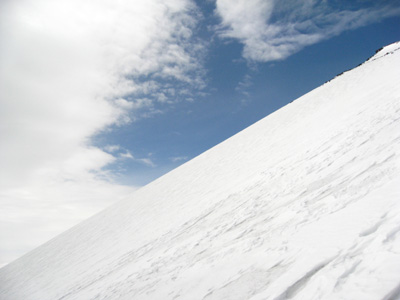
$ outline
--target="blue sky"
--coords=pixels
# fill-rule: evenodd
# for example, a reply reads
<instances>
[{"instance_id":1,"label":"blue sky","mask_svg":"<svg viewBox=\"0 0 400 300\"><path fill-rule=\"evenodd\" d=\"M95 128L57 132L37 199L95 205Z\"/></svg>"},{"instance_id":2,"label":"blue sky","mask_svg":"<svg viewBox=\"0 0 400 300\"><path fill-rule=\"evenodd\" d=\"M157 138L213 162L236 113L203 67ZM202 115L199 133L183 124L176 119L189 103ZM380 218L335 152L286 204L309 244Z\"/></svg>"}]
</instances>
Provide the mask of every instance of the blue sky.
<instances>
[{"instance_id":1,"label":"blue sky","mask_svg":"<svg viewBox=\"0 0 400 300\"><path fill-rule=\"evenodd\" d=\"M148 183L172 169L198 155L283 106L327 81L343 71L353 68L363 62L382 46L397 41L400 37L400 17L387 18L353 30L345 31L339 35L306 47L283 60L267 62L249 62L242 58L243 45L236 40L219 40L208 26L217 26L219 19L214 12L215 4L210 1L201 3L201 11L204 16L206 25L200 24L200 35L210 41L204 63L206 71L206 87L202 90L206 95L194 95L194 102L183 102L168 108L164 113L150 118L141 119L126 126L115 128L110 132L96 137L97 145L117 144L130 151L136 156L150 158L154 163L153 167L138 161L124 161L111 166L111 170L117 175L116 179L124 184L142 185Z\"/></svg>"},{"instance_id":2,"label":"blue sky","mask_svg":"<svg viewBox=\"0 0 400 300\"><path fill-rule=\"evenodd\" d=\"M400 39L400 1L338 1L208 0L204 1L178 0L93 1L89 0L7 0L0 3L0 155L1 159L0 188L1 217L0 222L0 265L8 262L116 201L129 197L137 189L224 140L342 72L363 62L377 49Z\"/></svg>"}]
</instances>

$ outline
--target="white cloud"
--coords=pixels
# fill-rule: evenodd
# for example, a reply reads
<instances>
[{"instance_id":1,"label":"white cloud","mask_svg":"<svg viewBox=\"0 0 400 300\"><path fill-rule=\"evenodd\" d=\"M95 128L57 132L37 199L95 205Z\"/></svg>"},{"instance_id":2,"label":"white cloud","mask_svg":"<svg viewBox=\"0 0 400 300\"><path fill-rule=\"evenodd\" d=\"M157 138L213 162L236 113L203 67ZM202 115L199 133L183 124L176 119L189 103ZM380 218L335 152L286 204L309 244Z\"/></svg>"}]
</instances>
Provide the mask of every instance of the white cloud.
<instances>
[{"instance_id":1,"label":"white cloud","mask_svg":"<svg viewBox=\"0 0 400 300\"><path fill-rule=\"evenodd\" d=\"M119 150L120 148L120 146L118 145L108 145L104 147L104 150L108 152L115 152Z\"/></svg>"},{"instance_id":2,"label":"white cloud","mask_svg":"<svg viewBox=\"0 0 400 300\"><path fill-rule=\"evenodd\" d=\"M156 167L156 164L149 158L139 158L141 159L136 159L136 161L137 161L151 167Z\"/></svg>"},{"instance_id":3,"label":"white cloud","mask_svg":"<svg viewBox=\"0 0 400 300\"><path fill-rule=\"evenodd\" d=\"M221 17L221 23L219 27L219 36L223 38L232 38L237 39L244 45L243 57L249 61L255 61L264 62L284 59L307 46L339 34L344 31L360 27L380 20L384 18L400 14L400 7L395 4L389 5L391 1L384 1L377 3L370 1L361 1L365 7L357 10L351 10L351 3L338 3L344 7L338 8L335 2L309 0L294 1L290 0L279 1L271 0L239 0L235 1L225 0L216 0L216 13Z\"/></svg>"},{"instance_id":4,"label":"white cloud","mask_svg":"<svg viewBox=\"0 0 400 300\"><path fill-rule=\"evenodd\" d=\"M251 76L248 74L246 74L243 78L238 84L235 89L238 93L240 93L247 98L248 96L249 98L250 94L248 90L253 84Z\"/></svg>"},{"instance_id":5,"label":"white cloud","mask_svg":"<svg viewBox=\"0 0 400 300\"><path fill-rule=\"evenodd\" d=\"M124 152L120 152L118 155L118 158L123 160L127 159L146 165L150 167L156 167L156 164L149 158L151 157L143 158L138 158L134 156L131 152L125 149ZM121 150L121 149L118 145L118 148L115 148L115 146L108 146L105 148L110 149L112 149L114 153L115 152L119 150ZM150 154L147 156L151 156L151 152Z\"/></svg>"},{"instance_id":6,"label":"white cloud","mask_svg":"<svg viewBox=\"0 0 400 300\"><path fill-rule=\"evenodd\" d=\"M127 159L134 159L133 155L128 151L124 152L126 153L120 153L120 158Z\"/></svg>"},{"instance_id":7,"label":"white cloud","mask_svg":"<svg viewBox=\"0 0 400 300\"><path fill-rule=\"evenodd\" d=\"M189 158L186 156L179 156L175 157L171 157L170 159L172 162L176 162L185 161Z\"/></svg>"},{"instance_id":8,"label":"white cloud","mask_svg":"<svg viewBox=\"0 0 400 300\"><path fill-rule=\"evenodd\" d=\"M159 112L152 104L158 99L153 99L147 94L163 92L163 82L174 81L180 83L183 88L201 83L202 68L197 55L202 51L201 43L193 39L192 34L197 18L196 6L189 0L172 0L167 2L159 0L114 1L110 0L93 1L89 0L17 0L1 2L0 12L0 194L2 223L0 238L0 245L7 245L6 253L0 252L0 264L16 257L106 205L130 194L135 188L121 186L112 182L112 176L103 169L117 159L112 154L120 149L116 146L106 147L104 151L91 145L91 138L113 125L122 125L138 117L140 112L147 115ZM155 165L150 159L142 159L142 164ZM12 237L6 232L16 232Z\"/></svg>"}]
</instances>

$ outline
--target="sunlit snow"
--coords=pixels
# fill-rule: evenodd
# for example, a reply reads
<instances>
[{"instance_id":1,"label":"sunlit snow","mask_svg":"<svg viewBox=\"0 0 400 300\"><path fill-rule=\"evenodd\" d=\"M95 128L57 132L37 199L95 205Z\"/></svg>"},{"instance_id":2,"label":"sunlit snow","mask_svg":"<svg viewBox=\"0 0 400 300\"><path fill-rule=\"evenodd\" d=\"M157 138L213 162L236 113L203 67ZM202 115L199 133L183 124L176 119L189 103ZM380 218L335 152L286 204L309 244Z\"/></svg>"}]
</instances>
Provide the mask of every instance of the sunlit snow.
<instances>
[{"instance_id":1,"label":"sunlit snow","mask_svg":"<svg viewBox=\"0 0 400 300\"><path fill-rule=\"evenodd\" d=\"M337 77L157 180L135 192L132 198L115 205L59 236L0 270L0 299L8 300L31 299L45 300L94 299L191 299L261 299L400 299L400 42L386 47L362 65Z\"/></svg>"}]
</instances>

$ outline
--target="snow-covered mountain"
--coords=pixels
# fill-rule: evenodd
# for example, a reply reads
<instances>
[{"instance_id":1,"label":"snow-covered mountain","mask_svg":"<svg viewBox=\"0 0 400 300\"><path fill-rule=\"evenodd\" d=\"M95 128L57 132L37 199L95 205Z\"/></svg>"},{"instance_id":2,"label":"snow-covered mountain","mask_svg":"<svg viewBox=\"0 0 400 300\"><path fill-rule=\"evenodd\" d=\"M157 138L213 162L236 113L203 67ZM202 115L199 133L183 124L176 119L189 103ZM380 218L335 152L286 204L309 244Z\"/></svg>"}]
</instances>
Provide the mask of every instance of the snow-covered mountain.
<instances>
[{"instance_id":1,"label":"snow-covered mountain","mask_svg":"<svg viewBox=\"0 0 400 300\"><path fill-rule=\"evenodd\" d=\"M400 299L400 42L386 47L362 65L337 77L136 192L131 199L116 204L1 269L0 274L0 299L9 300L30 299L34 300L105 299L182 299L186 300L203 299L361 299Z\"/></svg>"}]
</instances>

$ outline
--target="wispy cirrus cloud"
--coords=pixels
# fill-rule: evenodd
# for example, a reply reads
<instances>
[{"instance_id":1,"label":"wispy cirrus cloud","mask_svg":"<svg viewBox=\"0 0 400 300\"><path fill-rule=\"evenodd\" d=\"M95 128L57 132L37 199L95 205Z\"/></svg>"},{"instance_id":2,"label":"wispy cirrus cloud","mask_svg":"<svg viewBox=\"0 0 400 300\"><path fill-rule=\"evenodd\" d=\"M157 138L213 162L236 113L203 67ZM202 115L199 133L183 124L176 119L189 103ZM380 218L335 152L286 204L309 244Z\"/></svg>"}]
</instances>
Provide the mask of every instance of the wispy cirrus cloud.
<instances>
[{"instance_id":1,"label":"wispy cirrus cloud","mask_svg":"<svg viewBox=\"0 0 400 300\"><path fill-rule=\"evenodd\" d=\"M187 160L189 158L186 156L178 156L174 157L171 157L170 160L171 161L175 163L176 162L182 162Z\"/></svg>"},{"instance_id":2,"label":"wispy cirrus cloud","mask_svg":"<svg viewBox=\"0 0 400 300\"><path fill-rule=\"evenodd\" d=\"M119 157L123 159L129 159L136 162L143 164L150 167L156 167L156 165L150 157L138 158L132 155L133 154L129 151L125 150L125 152L119 154Z\"/></svg>"},{"instance_id":3,"label":"wispy cirrus cloud","mask_svg":"<svg viewBox=\"0 0 400 300\"><path fill-rule=\"evenodd\" d=\"M240 0L236 1L222 0L216 0L216 14L220 16L221 22L217 30L220 37L237 39L244 45L243 56L247 61L264 62L284 59L307 46L332 37L344 31L354 29L393 16L400 14L399 1L356 1L358 9L353 9L354 2L344 3L336 1L304 0L297 1L291 0L276 1L272 0Z\"/></svg>"},{"instance_id":4,"label":"wispy cirrus cloud","mask_svg":"<svg viewBox=\"0 0 400 300\"><path fill-rule=\"evenodd\" d=\"M0 254L0 264L9 261L112 202L128 196L134 189L113 183L111 174L103 169L120 158L114 152L118 147L109 147L109 153L91 144L93 137L114 125L120 126L144 115L153 114L160 110L156 103L171 103L179 101L179 91L204 87L201 59L204 48L202 42L194 38L193 33L198 20L198 10L192 0L172 0L167 2L159 0L116 1L108 0L97 1L85 0L15 0L0 3L0 139L0 199L2 206L0 244L8 246ZM142 164L153 165L151 160L143 159ZM33 230L24 232L22 225ZM13 238L6 232L13 232ZM174 92L170 91L174 82Z\"/></svg>"}]
</instances>

